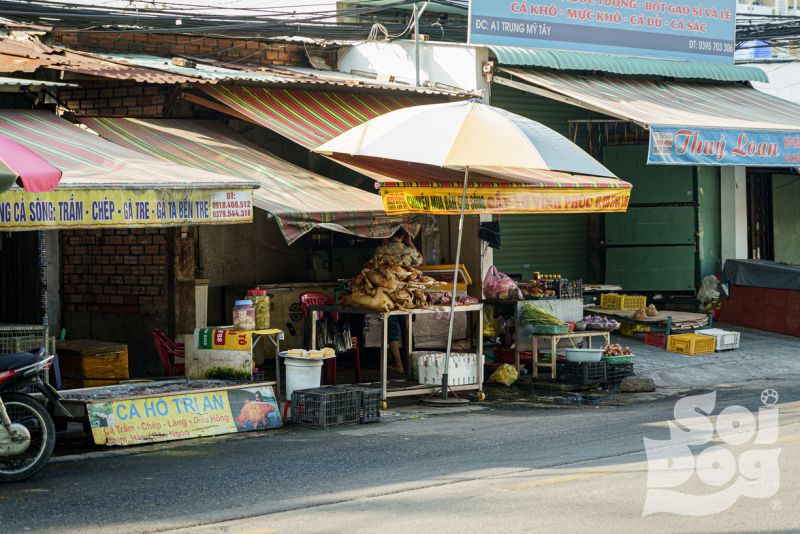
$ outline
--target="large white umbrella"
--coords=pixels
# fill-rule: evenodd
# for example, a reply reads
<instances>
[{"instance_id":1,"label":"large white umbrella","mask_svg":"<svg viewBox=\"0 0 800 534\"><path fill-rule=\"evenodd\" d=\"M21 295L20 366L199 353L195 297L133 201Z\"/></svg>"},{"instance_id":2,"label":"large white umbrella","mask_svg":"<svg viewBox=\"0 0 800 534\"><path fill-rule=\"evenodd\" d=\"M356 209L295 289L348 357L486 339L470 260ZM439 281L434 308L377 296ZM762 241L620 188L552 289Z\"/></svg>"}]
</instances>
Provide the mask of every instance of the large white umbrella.
<instances>
[{"instance_id":1,"label":"large white umbrella","mask_svg":"<svg viewBox=\"0 0 800 534\"><path fill-rule=\"evenodd\" d=\"M512 168L538 169L602 177L615 178L614 174L569 140L546 126L521 116L472 100L468 101L407 107L372 119L344 133L316 148L316 152L336 158L336 154L358 158L374 158L417 163L464 171L463 191L461 197L460 211L446 356L442 385L444 398L447 399L448 381L447 371L452 344L453 325L464 216L470 167Z\"/></svg>"}]
</instances>

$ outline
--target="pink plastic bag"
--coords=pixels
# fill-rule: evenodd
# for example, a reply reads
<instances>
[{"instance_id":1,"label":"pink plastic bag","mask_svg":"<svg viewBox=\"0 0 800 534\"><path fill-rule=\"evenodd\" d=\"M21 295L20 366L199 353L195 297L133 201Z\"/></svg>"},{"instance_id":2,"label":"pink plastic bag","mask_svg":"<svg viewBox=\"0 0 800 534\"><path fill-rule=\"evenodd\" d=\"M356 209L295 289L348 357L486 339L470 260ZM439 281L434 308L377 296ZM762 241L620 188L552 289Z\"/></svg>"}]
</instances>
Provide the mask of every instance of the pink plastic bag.
<instances>
[{"instance_id":1,"label":"pink plastic bag","mask_svg":"<svg viewBox=\"0 0 800 534\"><path fill-rule=\"evenodd\" d=\"M486 298L502 300L522 300L522 295L516 283L507 275L498 271L495 266L491 266L486 275L483 285L483 291Z\"/></svg>"}]
</instances>

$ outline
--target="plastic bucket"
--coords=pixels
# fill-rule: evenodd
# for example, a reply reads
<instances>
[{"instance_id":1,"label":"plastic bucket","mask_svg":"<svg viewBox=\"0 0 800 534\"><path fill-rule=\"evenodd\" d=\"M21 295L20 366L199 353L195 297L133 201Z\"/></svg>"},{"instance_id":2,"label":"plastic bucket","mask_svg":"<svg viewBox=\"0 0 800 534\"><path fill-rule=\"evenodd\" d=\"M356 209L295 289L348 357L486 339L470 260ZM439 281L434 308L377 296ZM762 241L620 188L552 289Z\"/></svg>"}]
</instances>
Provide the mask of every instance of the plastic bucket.
<instances>
[{"instance_id":1,"label":"plastic bucket","mask_svg":"<svg viewBox=\"0 0 800 534\"><path fill-rule=\"evenodd\" d=\"M320 387L321 381L321 375L323 360L319 359L315 360L306 360L287 358L285 359L286 373L286 400L290 401L293 391Z\"/></svg>"}]
</instances>

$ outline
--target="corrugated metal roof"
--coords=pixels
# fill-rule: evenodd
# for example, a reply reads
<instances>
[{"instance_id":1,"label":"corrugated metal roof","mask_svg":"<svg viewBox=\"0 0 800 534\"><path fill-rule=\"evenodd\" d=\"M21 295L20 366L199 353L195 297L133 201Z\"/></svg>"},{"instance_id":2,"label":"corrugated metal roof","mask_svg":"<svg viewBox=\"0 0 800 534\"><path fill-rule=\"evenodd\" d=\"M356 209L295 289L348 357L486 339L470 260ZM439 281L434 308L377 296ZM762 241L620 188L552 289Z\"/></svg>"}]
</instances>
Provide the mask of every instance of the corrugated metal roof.
<instances>
[{"instance_id":1,"label":"corrugated metal roof","mask_svg":"<svg viewBox=\"0 0 800 534\"><path fill-rule=\"evenodd\" d=\"M732 82L753 81L768 82L768 76L758 68L723 64L644 58L605 54L505 46L488 46L501 65L520 66L572 71L597 71L625 75L661 76L670 78L708 80Z\"/></svg>"},{"instance_id":2,"label":"corrugated metal roof","mask_svg":"<svg viewBox=\"0 0 800 534\"><path fill-rule=\"evenodd\" d=\"M5 39L0 41L0 72L32 72L40 68L45 68L101 77L149 83L165 83L169 84L188 83L206 83L206 79L180 75L159 70L143 68L135 65L123 64L107 60L91 54L60 48L50 47L34 41L14 41Z\"/></svg>"},{"instance_id":3,"label":"corrugated metal roof","mask_svg":"<svg viewBox=\"0 0 800 534\"><path fill-rule=\"evenodd\" d=\"M106 58L116 63L131 65L204 80L209 83L223 82L252 85L318 85L393 91L407 91L421 94L455 96L469 94L465 92L428 88L393 82L383 82L362 76L334 71L323 71L305 67L291 66L267 66L261 67L232 65L203 59L191 58L194 65L190 67L177 65L172 62L172 58L142 54L104 54L93 54L99 58Z\"/></svg>"},{"instance_id":4,"label":"corrugated metal roof","mask_svg":"<svg viewBox=\"0 0 800 534\"><path fill-rule=\"evenodd\" d=\"M569 97L573 104L645 125L661 125L688 126L708 128L735 128L741 130L800 130L800 105L780 99L741 84L700 83L687 81L662 81L630 78L589 76L580 74L507 68L503 70L515 79L529 85L532 92L544 90L551 94ZM496 76L495 81L503 82Z\"/></svg>"},{"instance_id":5,"label":"corrugated metal roof","mask_svg":"<svg viewBox=\"0 0 800 534\"><path fill-rule=\"evenodd\" d=\"M16 78L6 77L0 77L0 87L68 87L76 85L60 82L55 82L43 80L36 80Z\"/></svg>"}]
</instances>

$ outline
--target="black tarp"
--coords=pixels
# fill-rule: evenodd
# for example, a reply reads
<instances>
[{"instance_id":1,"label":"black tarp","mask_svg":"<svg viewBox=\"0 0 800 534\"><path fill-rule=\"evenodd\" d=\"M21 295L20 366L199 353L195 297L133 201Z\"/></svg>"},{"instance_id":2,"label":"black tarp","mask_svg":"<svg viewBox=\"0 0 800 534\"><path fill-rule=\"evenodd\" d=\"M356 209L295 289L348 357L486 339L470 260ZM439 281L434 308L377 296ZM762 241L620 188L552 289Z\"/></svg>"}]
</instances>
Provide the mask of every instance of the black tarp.
<instances>
[{"instance_id":1,"label":"black tarp","mask_svg":"<svg viewBox=\"0 0 800 534\"><path fill-rule=\"evenodd\" d=\"M726 260L722 275L722 282L728 282L733 285L794 290L800 290L800 265L790 264L785 264L762 260Z\"/></svg>"}]
</instances>

